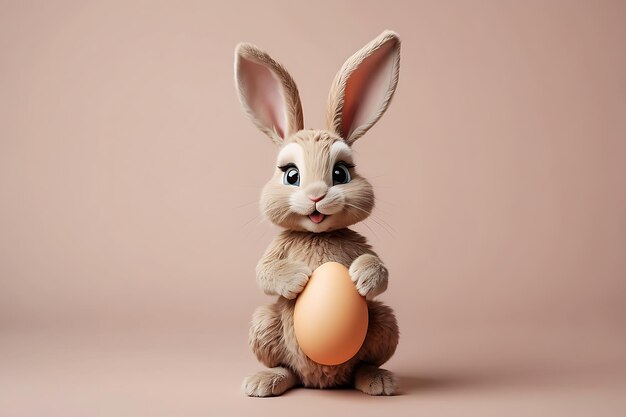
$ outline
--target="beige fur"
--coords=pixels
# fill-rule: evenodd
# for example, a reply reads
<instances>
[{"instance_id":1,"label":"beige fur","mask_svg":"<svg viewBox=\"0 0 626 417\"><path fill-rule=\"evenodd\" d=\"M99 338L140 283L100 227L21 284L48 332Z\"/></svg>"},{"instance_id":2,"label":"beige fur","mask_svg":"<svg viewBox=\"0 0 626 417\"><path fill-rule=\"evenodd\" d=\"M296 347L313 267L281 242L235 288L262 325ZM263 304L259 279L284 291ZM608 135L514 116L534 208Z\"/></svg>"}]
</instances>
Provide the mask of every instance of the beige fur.
<instances>
[{"instance_id":1,"label":"beige fur","mask_svg":"<svg viewBox=\"0 0 626 417\"><path fill-rule=\"evenodd\" d=\"M392 395L396 389L396 380L392 373L380 368L395 352L400 334L392 309L372 298L388 289L388 270L363 236L347 228L368 217L374 206L374 194L370 183L356 172L350 146L378 120L386 109L395 89L398 77L400 41L395 33L386 31L346 61L336 78L329 97L329 130L303 130L300 101L295 83L284 68L265 53L248 44L237 46L235 63L238 92L244 109L256 125L281 147L273 176L264 187L261 198L261 210L270 221L286 229L274 239L257 265L257 282L266 294L279 296L276 303L260 307L253 314L249 338L251 348L260 362L270 368L245 378L242 389L248 396L277 396L295 385L322 388L350 385L370 395ZM357 355L345 363L334 366L320 365L310 360L299 348L293 329L293 313L296 297L304 288L313 270L329 260L346 265L359 293L368 298L369 324L364 343ZM299 184L284 183L284 172L278 166L291 164L298 169ZM337 163L348 167L351 180L346 183L333 183L333 173ZM324 216L319 224L312 220L316 212ZM375 85L383 85L377 92Z\"/></svg>"}]
</instances>

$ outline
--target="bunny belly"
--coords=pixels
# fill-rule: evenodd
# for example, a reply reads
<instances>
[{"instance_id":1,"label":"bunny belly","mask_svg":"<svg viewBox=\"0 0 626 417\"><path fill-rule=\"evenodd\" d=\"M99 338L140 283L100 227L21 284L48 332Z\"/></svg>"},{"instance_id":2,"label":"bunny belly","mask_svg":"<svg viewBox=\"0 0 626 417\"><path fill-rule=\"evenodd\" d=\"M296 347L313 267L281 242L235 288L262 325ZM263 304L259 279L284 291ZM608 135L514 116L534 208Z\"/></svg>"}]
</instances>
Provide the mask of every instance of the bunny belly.
<instances>
[{"instance_id":1,"label":"bunny belly","mask_svg":"<svg viewBox=\"0 0 626 417\"><path fill-rule=\"evenodd\" d=\"M288 300L281 297L277 302L278 311L280 312L282 325L282 342L283 346L282 365L292 369L298 376L303 386L308 387L323 388L347 385L352 382L354 369L359 362L356 356L342 364L336 365L323 365L315 362L308 358L300 348L295 337L293 316L295 300Z\"/></svg>"}]
</instances>

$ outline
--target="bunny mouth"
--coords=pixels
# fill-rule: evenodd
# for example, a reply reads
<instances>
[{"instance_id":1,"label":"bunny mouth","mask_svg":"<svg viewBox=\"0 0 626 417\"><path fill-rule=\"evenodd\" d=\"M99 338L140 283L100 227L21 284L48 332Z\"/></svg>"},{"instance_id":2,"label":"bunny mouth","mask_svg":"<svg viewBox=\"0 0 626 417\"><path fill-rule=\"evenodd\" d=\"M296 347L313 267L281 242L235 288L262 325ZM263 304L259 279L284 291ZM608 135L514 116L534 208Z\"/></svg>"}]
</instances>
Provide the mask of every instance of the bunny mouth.
<instances>
[{"instance_id":1,"label":"bunny mouth","mask_svg":"<svg viewBox=\"0 0 626 417\"><path fill-rule=\"evenodd\" d=\"M313 222L317 224L321 223L325 218L326 216L322 213L318 212L320 211L315 210L314 212L308 215L309 219Z\"/></svg>"}]
</instances>

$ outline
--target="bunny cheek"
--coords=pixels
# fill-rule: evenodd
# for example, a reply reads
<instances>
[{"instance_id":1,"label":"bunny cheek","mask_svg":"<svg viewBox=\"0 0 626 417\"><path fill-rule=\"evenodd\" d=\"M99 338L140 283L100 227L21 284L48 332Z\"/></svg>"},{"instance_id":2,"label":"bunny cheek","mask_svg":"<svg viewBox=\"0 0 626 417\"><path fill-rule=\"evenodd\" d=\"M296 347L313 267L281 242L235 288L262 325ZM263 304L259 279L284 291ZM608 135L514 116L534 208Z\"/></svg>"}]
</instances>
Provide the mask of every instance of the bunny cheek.
<instances>
[{"instance_id":1,"label":"bunny cheek","mask_svg":"<svg viewBox=\"0 0 626 417\"><path fill-rule=\"evenodd\" d=\"M374 206L374 194L371 184L363 178L355 174L351 182L330 188L340 190L343 197L342 210L333 216L335 225L332 228L340 228L347 227L366 219L371 212Z\"/></svg>"},{"instance_id":2,"label":"bunny cheek","mask_svg":"<svg viewBox=\"0 0 626 417\"><path fill-rule=\"evenodd\" d=\"M274 178L265 185L261 193L260 206L262 212L268 220L277 225L288 229L297 230L297 222L293 216L297 216L291 209L290 199L293 192L297 190L297 187L287 186L276 182L278 178Z\"/></svg>"}]
</instances>

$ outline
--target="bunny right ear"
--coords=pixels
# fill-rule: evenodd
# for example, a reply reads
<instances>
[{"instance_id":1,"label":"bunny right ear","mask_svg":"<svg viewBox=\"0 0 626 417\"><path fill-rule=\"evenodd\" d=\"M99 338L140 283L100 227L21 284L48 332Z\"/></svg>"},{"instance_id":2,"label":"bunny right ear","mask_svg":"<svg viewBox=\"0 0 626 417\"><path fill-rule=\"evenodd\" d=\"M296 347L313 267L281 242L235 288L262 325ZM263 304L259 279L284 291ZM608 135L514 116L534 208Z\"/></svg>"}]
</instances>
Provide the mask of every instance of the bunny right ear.
<instances>
[{"instance_id":1,"label":"bunny right ear","mask_svg":"<svg viewBox=\"0 0 626 417\"><path fill-rule=\"evenodd\" d=\"M400 40L396 33L389 31L385 31L349 58L337 74L331 88L328 101L327 127L332 130L345 140L347 144L351 145L377 122L386 110L395 91L398 80L400 59Z\"/></svg>"},{"instance_id":2,"label":"bunny right ear","mask_svg":"<svg viewBox=\"0 0 626 417\"><path fill-rule=\"evenodd\" d=\"M267 54L254 46L246 43L242 43L236 46L235 55L235 80L240 101L248 116L254 124L277 144L281 144L286 137L304 128L302 109L298 90L294 81L287 71Z\"/></svg>"}]
</instances>

